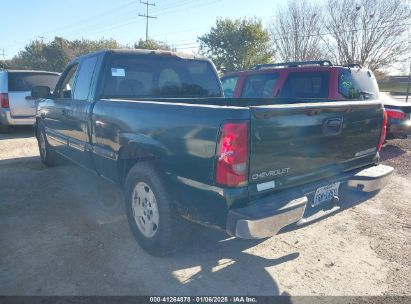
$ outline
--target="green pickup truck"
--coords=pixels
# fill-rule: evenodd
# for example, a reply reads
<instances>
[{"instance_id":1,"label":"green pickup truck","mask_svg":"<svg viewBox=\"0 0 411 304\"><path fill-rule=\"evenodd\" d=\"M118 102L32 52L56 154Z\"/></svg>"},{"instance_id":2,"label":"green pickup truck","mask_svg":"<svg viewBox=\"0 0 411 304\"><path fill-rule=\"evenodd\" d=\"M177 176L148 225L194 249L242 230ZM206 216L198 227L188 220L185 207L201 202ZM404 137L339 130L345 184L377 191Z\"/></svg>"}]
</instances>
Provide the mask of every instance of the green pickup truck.
<instances>
[{"instance_id":1,"label":"green pickup truck","mask_svg":"<svg viewBox=\"0 0 411 304\"><path fill-rule=\"evenodd\" d=\"M317 99L280 99L224 98L220 82L213 64L205 58L164 51L132 50L109 50L86 55L72 61L62 74L51 96L48 87L34 87L31 95L39 99L35 127L42 162L49 166L56 164L59 157L63 156L109 180L118 184L124 189L129 225L137 241L145 250L154 255L166 255L178 249L189 230L188 221L225 230L230 235L245 239L270 237L282 230L306 224L363 201L376 194L385 184L394 169L379 164L379 151L385 138L387 118L380 101L334 101Z\"/></svg>"}]
</instances>

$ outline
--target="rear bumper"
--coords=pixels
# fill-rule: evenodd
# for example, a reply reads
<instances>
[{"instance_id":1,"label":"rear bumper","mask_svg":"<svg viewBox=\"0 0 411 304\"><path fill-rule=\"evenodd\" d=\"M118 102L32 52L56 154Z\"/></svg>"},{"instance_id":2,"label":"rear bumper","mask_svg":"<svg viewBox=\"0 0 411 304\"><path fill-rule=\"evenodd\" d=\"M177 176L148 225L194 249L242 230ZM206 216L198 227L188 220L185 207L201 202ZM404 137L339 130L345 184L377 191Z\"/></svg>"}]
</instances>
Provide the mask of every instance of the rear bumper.
<instances>
[{"instance_id":1,"label":"rear bumper","mask_svg":"<svg viewBox=\"0 0 411 304\"><path fill-rule=\"evenodd\" d=\"M6 109L2 108L1 110L0 108L0 124L5 125L33 125L35 121L35 117L33 116L20 116L16 117L11 115L10 109Z\"/></svg>"},{"instance_id":2,"label":"rear bumper","mask_svg":"<svg viewBox=\"0 0 411 304\"><path fill-rule=\"evenodd\" d=\"M385 165L377 165L343 174L318 182L298 187L291 190L281 191L275 194L257 200L247 207L230 210L228 214L226 231L231 235L241 238L249 239L270 237L276 234L284 227L294 224L298 226L309 223L336 212L344 208L363 201L373 196L384 187L393 171L393 168ZM331 202L324 203L315 207L311 206L316 189L336 182L340 182L339 196Z\"/></svg>"}]
</instances>

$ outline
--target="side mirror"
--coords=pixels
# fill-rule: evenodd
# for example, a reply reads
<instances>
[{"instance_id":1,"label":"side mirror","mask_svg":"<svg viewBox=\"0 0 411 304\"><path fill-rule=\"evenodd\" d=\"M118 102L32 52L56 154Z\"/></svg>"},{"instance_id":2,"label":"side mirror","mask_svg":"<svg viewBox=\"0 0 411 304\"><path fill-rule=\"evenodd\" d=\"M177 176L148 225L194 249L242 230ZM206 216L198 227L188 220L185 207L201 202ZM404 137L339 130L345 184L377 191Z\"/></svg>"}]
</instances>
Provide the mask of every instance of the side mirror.
<instances>
[{"instance_id":1,"label":"side mirror","mask_svg":"<svg viewBox=\"0 0 411 304\"><path fill-rule=\"evenodd\" d=\"M34 86L31 91L31 97L35 99L44 98L46 98L50 96L50 88L47 86Z\"/></svg>"}]
</instances>

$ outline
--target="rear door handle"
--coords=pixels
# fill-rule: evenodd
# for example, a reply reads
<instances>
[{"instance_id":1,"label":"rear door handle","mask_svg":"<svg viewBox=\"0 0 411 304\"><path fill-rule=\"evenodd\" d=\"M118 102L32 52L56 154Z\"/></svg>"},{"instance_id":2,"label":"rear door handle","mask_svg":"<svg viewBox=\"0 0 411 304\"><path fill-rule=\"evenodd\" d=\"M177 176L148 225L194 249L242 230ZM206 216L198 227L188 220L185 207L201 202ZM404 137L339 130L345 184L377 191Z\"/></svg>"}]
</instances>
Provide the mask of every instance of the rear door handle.
<instances>
[{"instance_id":1,"label":"rear door handle","mask_svg":"<svg viewBox=\"0 0 411 304\"><path fill-rule=\"evenodd\" d=\"M62 115L66 116L67 114L68 116L69 110L68 109L62 109Z\"/></svg>"}]
</instances>

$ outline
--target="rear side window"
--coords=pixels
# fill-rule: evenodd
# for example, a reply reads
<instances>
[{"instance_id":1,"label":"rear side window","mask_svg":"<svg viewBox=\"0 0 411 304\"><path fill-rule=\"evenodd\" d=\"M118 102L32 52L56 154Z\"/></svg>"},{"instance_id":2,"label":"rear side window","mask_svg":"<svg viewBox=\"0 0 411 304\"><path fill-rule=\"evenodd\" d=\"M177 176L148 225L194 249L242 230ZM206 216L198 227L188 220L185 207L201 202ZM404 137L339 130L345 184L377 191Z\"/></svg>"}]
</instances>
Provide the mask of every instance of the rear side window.
<instances>
[{"instance_id":1,"label":"rear side window","mask_svg":"<svg viewBox=\"0 0 411 304\"><path fill-rule=\"evenodd\" d=\"M225 97L233 97L234 93L239 77L237 76L233 76L231 77L227 77L222 79L221 81L224 94Z\"/></svg>"},{"instance_id":2,"label":"rear side window","mask_svg":"<svg viewBox=\"0 0 411 304\"><path fill-rule=\"evenodd\" d=\"M350 99L378 99L379 95L379 90L377 82L374 76L370 71L363 69L341 69L339 73L338 84L339 93L345 98Z\"/></svg>"},{"instance_id":3,"label":"rear side window","mask_svg":"<svg viewBox=\"0 0 411 304\"><path fill-rule=\"evenodd\" d=\"M87 100L93 75L95 66L97 61L97 57L91 57L86 59L81 63L81 64L78 71L78 74L74 90L74 94L73 98L79 100Z\"/></svg>"},{"instance_id":4,"label":"rear side window","mask_svg":"<svg viewBox=\"0 0 411 304\"><path fill-rule=\"evenodd\" d=\"M163 98L204 97L221 97L220 83L216 74L212 66L208 61L189 59L184 59L174 56L140 55L117 55L113 59L105 77L106 80L103 91L103 98L142 98L159 97Z\"/></svg>"},{"instance_id":5,"label":"rear side window","mask_svg":"<svg viewBox=\"0 0 411 304\"><path fill-rule=\"evenodd\" d=\"M280 93L280 97L289 98L328 98L329 88L329 79L330 77L328 72L293 72L289 73L284 85Z\"/></svg>"},{"instance_id":6,"label":"rear side window","mask_svg":"<svg viewBox=\"0 0 411 304\"><path fill-rule=\"evenodd\" d=\"M55 87L58 80L59 76L57 75L42 73L13 72L8 72L8 91L31 91L33 86L45 86L49 87L52 92Z\"/></svg>"},{"instance_id":7,"label":"rear side window","mask_svg":"<svg viewBox=\"0 0 411 304\"><path fill-rule=\"evenodd\" d=\"M263 74L259 74L248 76L245 81L241 95L241 97L248 98L264 98L273 97L273 89L280 75L276 73L265 73Z\"/></svg>"}]
</instances>

